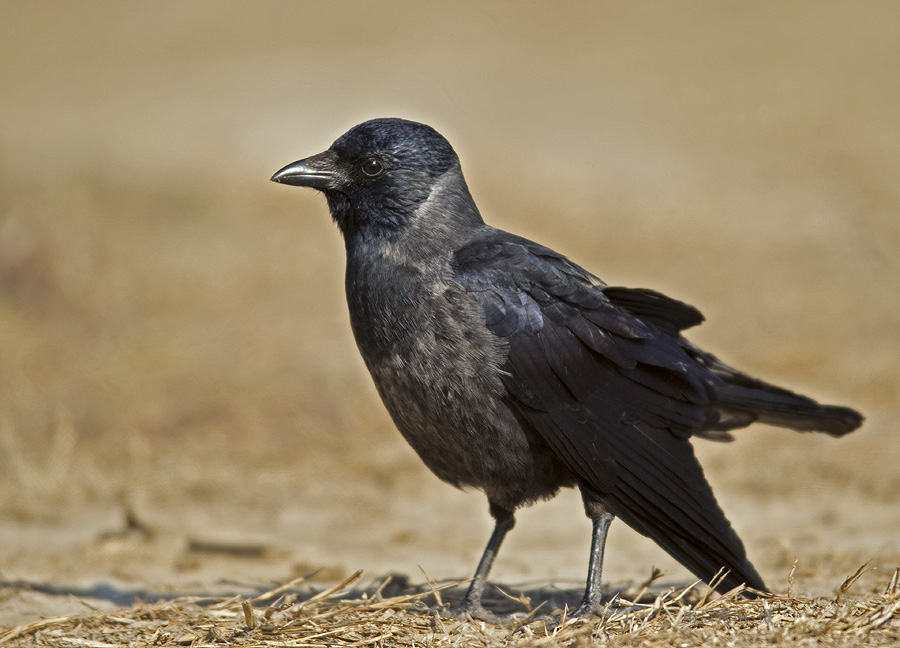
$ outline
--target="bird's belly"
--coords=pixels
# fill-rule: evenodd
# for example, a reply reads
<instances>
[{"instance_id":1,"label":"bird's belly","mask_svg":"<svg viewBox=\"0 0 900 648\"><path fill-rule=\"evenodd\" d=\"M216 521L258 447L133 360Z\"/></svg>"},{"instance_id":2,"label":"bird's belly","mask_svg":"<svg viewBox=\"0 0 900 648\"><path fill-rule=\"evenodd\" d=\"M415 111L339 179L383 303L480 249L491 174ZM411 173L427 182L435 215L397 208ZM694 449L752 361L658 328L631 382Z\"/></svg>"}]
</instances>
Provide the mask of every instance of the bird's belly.
<instances>
[{"instance_id":1,"label":"bird's belly","mask_svg":"<svg viewBox=\"0 0 900 648\"><path fill-rule=\"evenodd\" d=\"M492 500L510 508L555 494L558 487L572 479L532 431L524 428L505 401L506 391L500 376L508 351L504 341L490 333L473 297L454 285L406 268L395 268L392 276L403 275L403 281L386 282L366 267L348 268L347 294L353 331L359 348L385 406L403 436L431 471L451 485L483 489Z\"/></svg>"},{"instance_id":2,"label":"bird's belly","mask_svg":"<svg viewBox=\"0 0 900 648\"><path fill-rule=\"evenodd\" d=\"M552 456L529 431L525 430L501 397L499 382L495 376L487 375L492 369L489 362L466 359L467 351L458 344L445 344L426 352L399 352L375 362L367 362L379 393L400 432L430 470L443 480L458 487L474 487L484 490L491 499L510 508L553 495L568 478Z\"/></svg>"}]
</instances>

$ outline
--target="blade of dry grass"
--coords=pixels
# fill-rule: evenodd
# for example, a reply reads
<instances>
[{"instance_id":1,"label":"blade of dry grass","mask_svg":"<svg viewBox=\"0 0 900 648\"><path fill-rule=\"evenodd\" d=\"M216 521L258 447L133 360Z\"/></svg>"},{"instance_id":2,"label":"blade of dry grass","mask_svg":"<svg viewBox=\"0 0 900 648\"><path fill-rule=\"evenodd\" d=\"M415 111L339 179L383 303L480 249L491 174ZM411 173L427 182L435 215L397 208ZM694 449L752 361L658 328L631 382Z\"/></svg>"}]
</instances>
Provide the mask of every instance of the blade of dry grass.
<instances>
[{"instance_id":1,"label":"blade of dry grass","mask_svg":"<svg viewBox=\"0 0 900 648\"><path fill-rule=\"evenodd\" d=\"M4 633L0 633L0 644L3 644L25 635L30 635L45 627L67 623L73 618L69 616L61 616L21 625L13 628Z\"/></svg>"},{"instance_id":2,"label":"blade of dry grass","mask_svg":"<svg viewBox=\"0 0 900 648\"><path fill-rule=\"evenodd\" d=\"M859 567L855 573L844 580L837 592L835 598L835 603L840 603L842 600L845 594L849 589L865 572L870 562L868 561Z\"/></svg>"}]
</instances>

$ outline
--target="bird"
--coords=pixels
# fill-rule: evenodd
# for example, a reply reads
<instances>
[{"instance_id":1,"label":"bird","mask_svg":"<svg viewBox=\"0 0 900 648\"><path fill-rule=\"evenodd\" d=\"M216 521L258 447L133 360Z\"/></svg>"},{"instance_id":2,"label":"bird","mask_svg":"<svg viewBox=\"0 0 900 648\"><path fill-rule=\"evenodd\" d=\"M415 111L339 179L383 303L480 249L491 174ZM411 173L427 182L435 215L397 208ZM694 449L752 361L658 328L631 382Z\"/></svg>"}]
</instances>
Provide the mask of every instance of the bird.
<instances>
[{"instance_id":1,"label":"bird","mask_svg":"<svg viewBox=\"0 0 900 648\"><path fill-rule=\"evenodd\" d=\"M607 530L615 517L649 538L699 578L725 593L741 586L749 595L766 595L768 589L714 495L694 452L692 437L730 442L733 431L755 422L840 437L860 427L864 418L852 408L826 405L742 373L685 339L683 332L705 320L698 309L653 290L611 286L552 249L485 223L465 181L458 156L448 140L427 124L397 118L377 118L351 128L322 153L288 164L271 176L273 182L316 189L323 194L346 248L345 290L353 336L382 401L402 436L436 477L458 488L479 489L486 494L494 528L468 589L453 614L490 621L500 618L483 607L482 598L491 567L518 509L555 496L563 488L578 488L593 531L585 594L570 616L585 618L603 614L602 567Z\"/></svg>"}]
</instances>

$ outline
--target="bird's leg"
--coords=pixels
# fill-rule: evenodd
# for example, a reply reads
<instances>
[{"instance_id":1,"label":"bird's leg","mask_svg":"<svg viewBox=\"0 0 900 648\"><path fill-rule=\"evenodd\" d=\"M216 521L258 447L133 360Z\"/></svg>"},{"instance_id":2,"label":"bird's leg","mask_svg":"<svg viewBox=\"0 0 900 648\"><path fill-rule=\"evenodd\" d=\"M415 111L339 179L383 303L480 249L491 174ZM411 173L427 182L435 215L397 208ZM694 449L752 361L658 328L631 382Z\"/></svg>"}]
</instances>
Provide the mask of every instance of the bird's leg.
<instances>
[{"instance_id":1,"label":"bird's leg","mask_svg":"<svg viewBox=\"0 0 900 648\"><path fill-rule=\"evenodd\" d=\"M586 515L591 518L593 526L591 552L585 593L579 606L569 615L573 617L588 618L595 615L602 616L604 609L602 602L601 583L602 568L604 548L608 530L614 516L603 504L582 491Z\"/></svg>"},{"instance_id":2,"label":"bird's leg","mask_svg":"<svg viewBox=\"0 0 900 648\"><path fill-rule=\"evenodd\" d=\"M469 588L460 604L451 611L455 616L466 617L466 616L490 622L502 622L503 619L485 610L481 601L487 578L495 558L506 535L515 525L514 513L490 501L490 513L495 521L495 527L479 563Z\"/></svg>"}]
</instances>

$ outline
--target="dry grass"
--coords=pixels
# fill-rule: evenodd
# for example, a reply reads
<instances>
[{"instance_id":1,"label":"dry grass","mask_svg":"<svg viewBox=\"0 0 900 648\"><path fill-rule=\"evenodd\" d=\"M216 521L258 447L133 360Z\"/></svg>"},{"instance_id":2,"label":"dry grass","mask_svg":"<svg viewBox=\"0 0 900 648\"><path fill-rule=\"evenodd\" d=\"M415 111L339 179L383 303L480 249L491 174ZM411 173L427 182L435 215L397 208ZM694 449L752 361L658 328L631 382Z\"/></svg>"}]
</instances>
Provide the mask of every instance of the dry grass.
<instances>
[{"instance_id":1,"label":"dry grass","mask_svg":"<svg viewBox=\"0 0 900 648\"><path fill-rule=\"evenodd\" d=\"M614 646L697 646L724 645L742 648L775 645L812 646L890 646L900 641L900 568L882 593L865 597L846 596L858 573L844 581L834 598L807 599L779 596L754 600L742 600L740 588L717 598L692 586L678 591L672 589L648 597L645 589L629 602L623 594L604 619L590 622L566 619L564 611L554 610L554 622L539 616L540 609L530 610L525 621L508 627L443 618L430 611L428 605L458 583L387 596L390 578L368 591L346 592L360 578L361 572L325 590L298 592L301 578L252 598L205 599L183 598L103 612L46 619L0 631L0 645L7 647L43 645L101 648L124 645L213 647L222 645L303 647L406 646L583 646L598 643ZM529 610L532 598L519 600Z\"/></svg>"}]
</instances>

